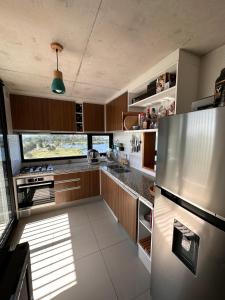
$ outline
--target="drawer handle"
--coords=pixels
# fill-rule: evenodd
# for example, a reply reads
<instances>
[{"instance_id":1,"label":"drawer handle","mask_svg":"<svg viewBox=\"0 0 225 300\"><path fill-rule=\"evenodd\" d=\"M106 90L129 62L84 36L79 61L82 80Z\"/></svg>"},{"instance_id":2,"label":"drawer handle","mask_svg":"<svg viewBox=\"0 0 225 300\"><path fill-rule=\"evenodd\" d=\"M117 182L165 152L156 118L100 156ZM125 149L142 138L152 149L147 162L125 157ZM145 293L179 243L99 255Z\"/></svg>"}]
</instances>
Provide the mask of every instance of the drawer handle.
<instances>
[{"instance_id":1,"label":"drawer handle","mask_svg":"<svg viewBox=\"0 0 225 300\"><path fill-rule=\"evenodd\" d=\"M81 188L81 186L79 186L75 187L67 188L59 190L55 190L55 192L59 193L57 192L63 192L73 190L77 190Z\"/></svg>"},{"instance_id":2,"label":"drawer handle","mask_svg":"<svg viewBox=\"0 0 225 300\"><path fill-rule=\"evenodd\" d=\"M65 180L55 181L55 184L67 183L72 182L76 182L80 181L80 178L77 178L73 179L69 179Z\"/></svg>"}]
</instances>

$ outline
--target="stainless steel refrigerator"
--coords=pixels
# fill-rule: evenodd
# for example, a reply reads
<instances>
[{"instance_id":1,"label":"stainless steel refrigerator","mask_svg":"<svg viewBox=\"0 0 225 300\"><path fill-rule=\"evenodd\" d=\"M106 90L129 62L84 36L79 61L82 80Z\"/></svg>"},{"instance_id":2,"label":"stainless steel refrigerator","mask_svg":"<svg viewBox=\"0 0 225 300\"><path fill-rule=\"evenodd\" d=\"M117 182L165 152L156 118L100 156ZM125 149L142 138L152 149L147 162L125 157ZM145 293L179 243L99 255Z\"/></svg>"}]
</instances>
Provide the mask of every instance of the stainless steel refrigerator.
<instances>
[{"instance_id":1,"label":"stainless steel refrigerator","mask_svg":"<svg viewBox=\"0 0 225 300\"><path fill-rule=\"evenodd\" d=\"M157 158L157 171L156 182L157 186L155 203L152 248L152 258L151 291L153 300L219 300L225 299L225 107L166 117L160 121Z\"/></svg>"}]
</instances>

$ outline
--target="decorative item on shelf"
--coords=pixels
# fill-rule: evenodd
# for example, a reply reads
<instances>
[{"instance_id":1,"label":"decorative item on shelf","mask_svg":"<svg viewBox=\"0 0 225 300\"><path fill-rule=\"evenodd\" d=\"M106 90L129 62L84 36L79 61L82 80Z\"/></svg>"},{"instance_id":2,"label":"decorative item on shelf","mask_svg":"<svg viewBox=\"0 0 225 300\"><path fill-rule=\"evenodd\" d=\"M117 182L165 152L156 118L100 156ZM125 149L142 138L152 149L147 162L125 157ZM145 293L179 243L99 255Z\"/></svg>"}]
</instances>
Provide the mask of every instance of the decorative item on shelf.
<instances>
[{"instance_id":1,"label":"decorative item on shelf","mask_svg":"<svg viewBox=\"0 0 225 300\"><path fill-rule=\"evenodd\" d=\"M223 70L222 68L220 75L216 80L215 85L215 89L214 104L216 107L219 106L225 106L225 67Z\"/></svg>"},{"instance_id":2,"label":"decorative item on shelf","mask_svg":"<svg viewBox=\"0 0 225 300\"><path fill-rule=\"evenodd\" d=\"M64 85L62 72L58 70L58 56L58 52L61 52L63 50L63 46L61 44L54 42L55 43L51 43L51 47L56 53L57 65L57 69L55 70L54 71L54 78L52 82L51 88L52 92L56 93L57 94L64 94L65 92L65 85Z\"/></svg>"},{"instance_id":3,"label":"decorative item on shelf","mask_svg":"<svg viewBox=\"0 0 225 300\"><path fill-rule=\"evenodd\" d=\"M155 81L150 82L147 87L147 92L149 96L151 96L155 94L156 94L156 84L157 80L153 80Z\"/></svg>"},{"instance_id":4,"label":"decorative item on shelf","mask_svg":"<svg viewBox=\"0 0 225 300\"><path fill-rule=\"evenodd\" d=\"M171 101L167 109L167 115L169 116L170 115L174 115L175 113L175 101L172 101L172 104Z\"/></svg>"},{"instance_id":5,"label":"decorative item on shelf","mask_svg":"<svg viewBox=\"0 0 225 300\"><path fill-rule=\"evenodd\" d=\"M123 112L122 115L123 125L123 129L126 130L132 130L134 126L138 126L138 116L139 112Z\"/></svg>"},{"instance_id":6,"label":"decorative item on shelf","mask_svg":"<svg viewBox=\"0 0 225 300\"><path fill-rule=\"evenodd\" d=\"M141 130L142 128L143 130L143 123L145 119L145 114L146 113L142 112L138 114L138 124Z\"/></svg>"},{"instance_id":7,"label":"decorative item on shelf","mask_svg":"<svg viewBox=\"0 0 225 300\"><path fill-rule=\"evenodd\" d=\"M151 111L150 118L150 129L154 129L158 127L158 116L156 112L156 108L154 107L153 106Z\"/></svg>"},{"instance_id":8,"label":"decorative item on shelf","mask_svg":"<svg viewBox=\"0 0 225 300\"><path fill-rule=\"evenodd\" d=\"M159 76L156 81L156 93L159 93L167 89L176 85L176 74L174 73L166 73Z\"/></svg>"}]
</instances>

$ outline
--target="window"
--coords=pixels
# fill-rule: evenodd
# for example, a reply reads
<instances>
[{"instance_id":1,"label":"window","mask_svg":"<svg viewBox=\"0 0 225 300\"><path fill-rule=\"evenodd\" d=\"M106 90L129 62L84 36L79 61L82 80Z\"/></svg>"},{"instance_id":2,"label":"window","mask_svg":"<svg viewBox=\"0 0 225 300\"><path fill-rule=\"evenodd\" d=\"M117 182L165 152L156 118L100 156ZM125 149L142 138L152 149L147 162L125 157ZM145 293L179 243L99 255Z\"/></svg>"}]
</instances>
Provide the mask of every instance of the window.
<instances>
[{"instance_id":1,"label":"window","mask_svg":"<svg viewBox=\"0 0 225 300\"><path fill-rule=\"evenodd\" d=\"M48 159L52 159L70 157L79 157L86 156L88 148L87 138L87 134L21 134L21 143L22 155L24 160L33 160Z\"/></svg>"},{"instance_id":2,"label":"window","mask_svg":"<svg viewBox=\"0 0 225 300\"><path fill-rule=\"evenodd\" d=\"M112 148L113 138L112 134L21 134L20 139L22 159L23 161L34 160L45 160L82 157L86 157L88 149L96 149L101 154L105 154L111 146Z\"/></svg>"},{"instance_id":3,"label":"window","mask_svg":"<svg viewBox=\"0 0 225 300\"><path fill-rule=\"evenodd\" d=\"M102 153L106 153L109 149L111 147L110 142L110 136L108 135L92 135L92 149L94 149L98 151L98 152L102 154Z\"/></svg>"}]
</instances>

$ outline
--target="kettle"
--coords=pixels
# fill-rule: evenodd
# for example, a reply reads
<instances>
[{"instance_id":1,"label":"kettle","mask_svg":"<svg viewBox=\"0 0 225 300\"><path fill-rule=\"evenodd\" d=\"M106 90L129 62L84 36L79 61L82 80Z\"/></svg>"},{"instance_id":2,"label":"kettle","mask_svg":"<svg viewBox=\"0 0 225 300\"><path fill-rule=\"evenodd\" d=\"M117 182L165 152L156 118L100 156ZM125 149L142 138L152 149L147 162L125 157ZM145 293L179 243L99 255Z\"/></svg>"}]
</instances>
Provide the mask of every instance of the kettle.
<instances>
[{"instance_id":1,"label":"kettle","mask_svg":"<svg viewBox=\"0 0 225 300\"><path fill-rule=\"evenodd\" d=\"M100 163L100 155L98 151L94 149L90 149L89 151L88 149L87 155L88 163L91 164L96 164Z\"/></svg>"}]
</instances>

